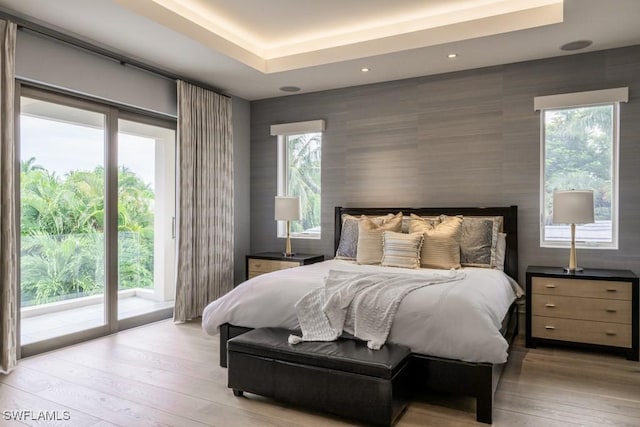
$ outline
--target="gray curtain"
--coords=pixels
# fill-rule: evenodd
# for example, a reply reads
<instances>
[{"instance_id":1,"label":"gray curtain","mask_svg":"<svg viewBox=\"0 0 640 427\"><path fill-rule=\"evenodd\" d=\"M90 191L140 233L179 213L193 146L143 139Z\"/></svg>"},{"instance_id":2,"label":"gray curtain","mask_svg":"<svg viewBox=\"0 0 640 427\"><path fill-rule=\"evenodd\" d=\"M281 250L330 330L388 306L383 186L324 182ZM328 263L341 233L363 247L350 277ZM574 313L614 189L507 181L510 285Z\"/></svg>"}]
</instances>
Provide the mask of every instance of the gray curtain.
<instances>
[{"instance_id":1,"label":"gray curtain","mask_svg":"<svg viewBox=\"0 0 640 427\"><path fill-rule=\"evenodd\" d=\"M233 288L233 149L231 99L213 92L178 80L178 224L178 264L174 321L181 322L200 316L206 305Z\"/></svg>"},{"instance_id":2,"label":"gray curtain","mask_svg":"<svg viewBox=\"0 0 640 427\"><path fill-rule=\"evenodd\" d=\"M17 325L18 271L17 252L18 224L16 216L16 153L14 135L15 60L16 24L0 20L0 205L0 372L7 373L15 367L17 356Z\"/></svg>"}]
</instances>

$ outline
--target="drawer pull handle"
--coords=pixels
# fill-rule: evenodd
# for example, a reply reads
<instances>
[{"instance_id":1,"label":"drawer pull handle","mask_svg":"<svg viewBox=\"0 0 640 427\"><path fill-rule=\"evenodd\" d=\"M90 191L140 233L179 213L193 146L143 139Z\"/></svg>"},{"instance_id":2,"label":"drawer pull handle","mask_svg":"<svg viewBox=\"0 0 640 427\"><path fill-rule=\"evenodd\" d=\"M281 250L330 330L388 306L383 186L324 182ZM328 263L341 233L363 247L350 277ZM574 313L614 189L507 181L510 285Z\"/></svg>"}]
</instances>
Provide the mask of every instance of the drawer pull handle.
<instances>
[{"instance_id":1,"label":"drawer pull handle","mask_svg":"<svg viewBox=\"0 0 640 427\"><path fill-rule=\"evenodd\" d=\"M616 336L616 333L611 331L608 331L604 333L608 336Z\"/></svg>"},{"instance_id":2,"label":"drawer pull handle","mask_svg":"<svg viewBox=\"0 0 640 427\"><path fill-rule=\"evenodd\" d=\"M548 284L547 283L546 288L554 288L557 286L553 284Z\"/></svg>"},{"instance_id":3,"label":"drawer pull handle","mask_svg":"<svg viewBox=\"0 0 640 427\"><path fill-rule=\"evenodd\" d=\"M617 292L617 289L613 288L608 288L607 287L606 292L610 292L614 293Z\"/></svg>"},{"instance_id":4,"label":"drawer pull handle","mask_svg":"<svg viewBox=\"0 0 640 427\"><path fill-rule=\"evenodd\" d=\"M556 328L553 326L547 325L546 324L545 329L549 330L553 330Z\"/></svg>"},{"instance_id":5,"label":"drawer pull handle","mask_svg":"<svg viewBox=\"0 0 640 427\"><path fill-rule=\"evenodd\" d=\"M618 311L615 309L606 309L605 311L608 313L615 313Z\"/></svg>"},{"instance_id":6,"label":"drawer pull handle","mask_svg":"<svg viewBox=\"0 0 640 427\"><path fill-rule=\"evenodd\" d=\"M544 305L546 306L544 307L552 308L556 307L556 305L552 303L548 303Z\"/></svg>"}]
</instances>

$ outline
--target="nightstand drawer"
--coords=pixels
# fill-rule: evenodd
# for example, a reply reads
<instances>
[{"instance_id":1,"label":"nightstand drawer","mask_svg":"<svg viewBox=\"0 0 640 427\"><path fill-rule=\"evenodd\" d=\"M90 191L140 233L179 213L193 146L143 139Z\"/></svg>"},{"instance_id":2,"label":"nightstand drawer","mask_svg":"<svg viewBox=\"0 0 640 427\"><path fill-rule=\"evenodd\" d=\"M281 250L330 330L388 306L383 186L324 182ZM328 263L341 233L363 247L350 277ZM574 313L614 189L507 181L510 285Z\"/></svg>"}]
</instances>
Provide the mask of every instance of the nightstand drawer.
<instances>
[{"instance_id":1,"label":"nightstand drawer","mask_svg":"<svg viewBox=\"0 0 640 427\"><path fill-rule=\"evenodd\" d=\"M532 277L532 294L540 294L570 296L589 298L596 298L613 299L629 301L632 299L632 282L597 280L592 280L568 278L544 277Z\"/></svg>"},{"instance_id":2,"label":"nightstand drawer","mask_svg":"<svg viewBox=\"0 0 640 427\"><path fill-rule=\"evenodd\" d=\"M246 276L248 280L262 274L316 263L324 261L324 256L316 254L305 254L301 253L288 256L284 256L281 252L260 252L246 255Z\"/></svg>"},{"instance_id":3,"label":"nightstand drawer","mask_svg":"<svg viewBox=\"0 0 640 427\"><path fill-rule=\"evenodd\" d=\"M632 326L623 324L588 321L537 316L533 316L532 321L531 332L533 337L540 338L602 345L629 348L632 348Z\"/></svg>"},{"instance_id":4,"label":"nightstand drawer","mask_svg":"<svg viewBox=\"0 0 640 427\"><path fill-rule=\"evenodd\" d=\"M532 294L532 309L534 314L538 316L552 317L581 320L590 320L600 322L606 322L628 324L632 324L632 318L631 307L628 301L610 299L582 298L550 295Z\"/></svg>"},{"instance_id":5,"label":"nightstand drawer","mask_svg":"<svg viewBox=\"0 0 640 427\"><path fill-rule=\"evenodd\" d=\"M296 267L300 266L300 262L294 261L268 260L266 259L248 259L249 276L256 273L261 274L284 269Z\"/></svg>"}]
</instances>

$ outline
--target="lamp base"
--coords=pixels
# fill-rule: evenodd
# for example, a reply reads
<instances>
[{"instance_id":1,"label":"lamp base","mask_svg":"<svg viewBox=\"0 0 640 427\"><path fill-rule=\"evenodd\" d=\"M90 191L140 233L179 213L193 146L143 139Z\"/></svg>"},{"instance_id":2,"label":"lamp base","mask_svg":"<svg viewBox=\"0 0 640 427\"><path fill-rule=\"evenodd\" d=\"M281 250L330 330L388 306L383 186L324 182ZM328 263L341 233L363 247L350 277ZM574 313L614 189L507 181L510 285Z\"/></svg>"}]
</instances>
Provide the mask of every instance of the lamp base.
<instances>
[{"instance_id":1,"label":"lamp base","mask_svg":"<svg viewBox=\"0 0 640 427\"><path fill-rule=\"evenodd\" d=\"M563 267L565 273L572 274L582 272L584 271L584 268L580 267L576 267L575 269L571 269L570 267Z\"/></svg>"},{"instance_id":2,"label":"lamp base","mask_svg":"<svg viewBox=\"0 0 640 427\"><path fill-rule=\"evenodd\" d=\"M292 257L296 255L296 253L292 253L282 252L282 255L285 257Z\"/></svg>"}]
</instances>

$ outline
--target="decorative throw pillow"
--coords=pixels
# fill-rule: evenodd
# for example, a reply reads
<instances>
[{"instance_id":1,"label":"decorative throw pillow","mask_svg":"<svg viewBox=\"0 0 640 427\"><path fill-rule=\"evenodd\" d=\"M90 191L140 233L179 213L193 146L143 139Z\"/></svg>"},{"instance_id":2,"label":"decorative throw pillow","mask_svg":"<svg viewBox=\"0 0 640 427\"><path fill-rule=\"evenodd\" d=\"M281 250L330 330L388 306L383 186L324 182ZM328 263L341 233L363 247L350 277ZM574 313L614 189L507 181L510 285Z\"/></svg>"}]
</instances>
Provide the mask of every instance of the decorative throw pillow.
<instances>
[{"instance_id":1,"label":"decorative throw pillow","mask_svg":"<svg viewBox=\"0 0 640 427\"><path fill-rule=\"evenodd\" d=\"M440 217L438 216L419 216L414 214L410 214L410 216L403 216L402 227L402 233L409 233L410 221L411 223L412 218L420 218L426 220L431 221L434 225L440 222Z\"/></svg>"},{"instance_id":2,"label":"decorative throw pillow","mask_svg":"<svg viewBox=\"0 0 640 427\"><path fill-rule=\"evenodd\" d=\"M358 223L358 242L356 260L357 264L380 264L383 254L383 235L384 231L392 231L401 232L402 213L400 212L391 219L383 224L379 225L367 218L361 219Z\"/></svg>"},{"instance_id":3,"label":"decorative throw pillow","mask_svg":"<svg viewBox=\"0 0 640 427\"><path fill-rule=\"evenodd\" d=\"M497 266L496 257L496 253L498 234L502 228L503 218L499 216L491 217L481 217L463 216L461 244L461 262L462 266L491 268ZM441 219L447 217L443 215Z\"/></svg>"},{"instance_id":4,"label":"decorative throw pillow","mask_svg":"<svg viewBox=\"0 0 640 427\"><path fill-rule=\"evenodd\" d=\"M495 268L501 271L504 271L504 265L506 253L506 233L498 233L498 237L496 249L496 264Z\"/></svg>"},{"instance_id":5,"label":"decorative throw pillow","mask_svg":"<svg viewBox=\"0 0 640 427\"><path fill-rule=\"evenodd\" d=\"M458 217L448 217L436 225L417 216L412 218L410 225L410 233L419 232L424 233L424 239L421 252L421 266L425 268L448 269L461 267L460 260L460 244L462 229L462 218Z\"/></svg>"},{"instance_id":6,"label":"decorative throw pillow","mask_svg":"<svg viewBox=\"0 0 640 427\"><path fill-rule=\"evenodd\" d=\"M424 237L424 234L420 232L408 234L389 231L384 231L383 236L383 255L381 263L382 266L409 268L415 269L420 268L420 255Z\"/></svg>"},{"instance_id":7,"label":"decorative throw pillow","mask_svg":"<svg viewBox=\"0 0 640 427\"><path fill-rule=\"evenodd\" d=\"M358 217L346 214L342 215L342 223L340 241L337 249L335 259L351 260L355 260L357 255L358 233L358 222L363 218L368 218L376 224L381 224L389 220L395 216L393 214L383 215L385 216L370 217L362 216Z\"/></svg>"}]
</instances>

